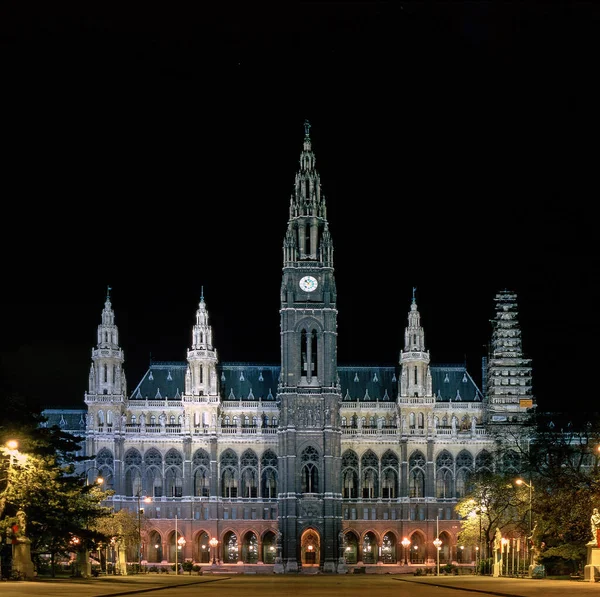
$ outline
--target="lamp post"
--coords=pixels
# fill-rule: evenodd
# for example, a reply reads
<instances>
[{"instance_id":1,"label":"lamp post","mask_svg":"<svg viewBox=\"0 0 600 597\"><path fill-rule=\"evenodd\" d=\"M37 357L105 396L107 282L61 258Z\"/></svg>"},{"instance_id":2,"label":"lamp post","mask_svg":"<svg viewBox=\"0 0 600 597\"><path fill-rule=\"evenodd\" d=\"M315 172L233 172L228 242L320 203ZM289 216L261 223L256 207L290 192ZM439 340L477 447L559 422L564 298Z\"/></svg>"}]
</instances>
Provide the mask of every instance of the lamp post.
<instances>
[{"instance_id":1,"label":"lamp post","mask_svg":"<svg viewBox=\"0 0 600 597\"><path fill-rule=\"evenodd\" d=\"M523 485L529 489L529 517L528 524L529 530L527 547L528 545L528 553L529 565L531 565L531 549L530 542L533 543L532 530L532 499L533 485L531 482L531 478L529 483L525 482L523 479L519 478L514 481L519 486Z\"/></svg>"},{"instance_id":2,"label":"lamp post","mask_svg":"<svg viewBox=\"0 0 600 597\"><path fill-rule=\"evenodd\" d=\"M183 550L186 544L186 540L182 535L177 541L177 550L181 550L182 554L181 555L181 560L184 561L185 559Z\"/></svg>"},{"instance_id":3,"label":"lamp post","mask_svg":"<svg viewBox=\"0 0 600 597\"><path fill-rule=\"evenodd\" d=\"M213 550L213 559L212 566L216 566L216 550L219 542L217 538L216 537L212 537L209 542L209 544Z\"/></svg>"},{"instance_id":4,"label":"lamp post","mask_svg":"<svg viewBox=\"0 0 600 597\"><path fill-rule=\"evenodd\" d=\"M434 546L436 547L437 565L437 576L439 576L439 554L442 543L442 542L439 537L439 517L436 517L436 538L433 542Z\"/></svg>"},{"instance_id":5,"label":"lamp post","mask_svg":"<svg viewBox=\"0 0 600 597\"><path fill-rule=\"evenodd\" d=\"M407 552L409 545L410 547L411 540L406 537L405 536L401 542L404 548L404 565L406 566L408 565Z\"/></svg>"},{"instance_id":6,"label":"lamp post","mask_svg":"<svg viewBox=\"0 0 600 597\"><path fill-rule=\"evenodd\" d=\"M138 520L138 552L137 556L138 564L138 573L141 572L142 550L141 527L141 517L144 510L141 506L141 489L139 489L136 496L137 498ZM151 497L144 497L143 501L147 503L151 501Z\"/></svg>"}]
</instances>

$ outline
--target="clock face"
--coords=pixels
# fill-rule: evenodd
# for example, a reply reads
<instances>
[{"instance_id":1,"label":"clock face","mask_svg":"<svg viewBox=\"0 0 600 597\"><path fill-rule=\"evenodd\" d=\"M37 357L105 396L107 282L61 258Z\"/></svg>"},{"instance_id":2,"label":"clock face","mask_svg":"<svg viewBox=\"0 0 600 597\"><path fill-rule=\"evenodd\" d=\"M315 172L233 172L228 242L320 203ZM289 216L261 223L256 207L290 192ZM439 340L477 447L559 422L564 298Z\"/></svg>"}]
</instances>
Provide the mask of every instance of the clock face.
<instances>
[{"instance_id":1,"label":"clock face","mask_svg":"<svg viewBox=\"0 0 600 597\"><path fill-rule=\"evenodd\" d=\"M317 279L312 276L305 276L300 279L299 284L300 288L304 291L308 292L312 292L317 289L318 284Z\"/></svg>"}]
</instances>

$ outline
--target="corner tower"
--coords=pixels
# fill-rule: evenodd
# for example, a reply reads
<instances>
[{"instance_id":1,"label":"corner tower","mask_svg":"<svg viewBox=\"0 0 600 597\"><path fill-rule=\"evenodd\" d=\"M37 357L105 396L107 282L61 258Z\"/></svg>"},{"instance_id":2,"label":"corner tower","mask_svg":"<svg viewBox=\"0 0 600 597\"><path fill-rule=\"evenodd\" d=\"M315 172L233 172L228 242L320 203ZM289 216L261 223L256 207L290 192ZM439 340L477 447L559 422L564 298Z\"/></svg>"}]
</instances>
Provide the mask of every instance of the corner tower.
<instances>
[{"instance_id":1,"label":"corner tower","mask_svg":"<svg viewBox=\"0 0 600 597\"><path fill-rule=\"evenodd\" d=\"M521 331L518 319L517 294L504 289L495 295L496 311L495 319L491 320L493 330L486 374L488 423L507 423L522 422L529 409L535 408L535 401L532 391L532 372L531 359L525 358L522 349Z\"/></svg>"},{"instance_id":2,"label":"corner tower","mask_svg":"<svg viewBox=\"0 0 600 597\"><path fill-rule=\"evenodd\" d=\"M281 370L278 393L281 409L279 436L279 528L282 534L282 557L286 572L298 571L299 566L321 566L326 573L336 571L341 525L341 489L339 481L341 461L341 430L339 424L339 407L341 396L337 373L337 315L332 242L327 220L326 206L312 149L309 123L305 122L304 142L290 203L288 224L283 247L283 271L280 302Z\"/></svg>"}]
</instances>

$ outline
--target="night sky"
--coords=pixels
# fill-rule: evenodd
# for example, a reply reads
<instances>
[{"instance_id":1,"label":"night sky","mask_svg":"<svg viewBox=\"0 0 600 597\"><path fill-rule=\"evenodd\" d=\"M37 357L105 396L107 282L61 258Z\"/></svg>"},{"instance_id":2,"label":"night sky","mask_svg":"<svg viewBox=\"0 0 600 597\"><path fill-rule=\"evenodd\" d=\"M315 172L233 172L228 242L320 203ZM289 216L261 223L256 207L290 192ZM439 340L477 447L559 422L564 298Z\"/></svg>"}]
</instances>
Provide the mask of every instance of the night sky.
<instances>
[{"instance_id":1,"label":"night sky","mask_svg":"<svg viewBox=\"0 0 600 597\"><path fill-rule=\"evenodd\" d=\"M414 287L432 363L465 363L478 384L494 315L494 294L505 287L518 293L525 354L533 360L534 391L540 409L594 408L594 361L598 339L599 269L594 205L597 200L596 80L600 16L598 3L373 2L293 3L177 3L136 5L5 2L0 9L3 102L3 200L2 381L6 392L17 392L46 407L82 406L96 333L109 285L131 392L151 360L185 361L202 287L212 320L215 346L222 362L279 363L279 289L289 201L302 145L304 120L308 118L335 250L340 364L396 364Z\"/></svg>"}]
</instances>

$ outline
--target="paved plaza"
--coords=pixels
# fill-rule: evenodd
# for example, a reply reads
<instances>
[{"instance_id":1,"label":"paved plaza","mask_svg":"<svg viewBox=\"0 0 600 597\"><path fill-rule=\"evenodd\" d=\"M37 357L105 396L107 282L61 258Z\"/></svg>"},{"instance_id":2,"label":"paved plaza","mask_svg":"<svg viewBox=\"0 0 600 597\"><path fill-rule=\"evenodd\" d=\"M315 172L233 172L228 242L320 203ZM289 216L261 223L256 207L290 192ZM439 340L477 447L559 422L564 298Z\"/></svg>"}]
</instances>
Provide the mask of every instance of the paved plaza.
<instances>
[{"instance_id":1,"label":"paved plaza","mask_svg":"<svg viewBox=\"0 0 600 597\"><path fill-rule=\"evenodd\" d=\"M0 586L0 597L21 597L30 595L38 597L61 597L73 595L77 597L115 597L119 595L151 594L156 593L157 597L186 596L193 593L194 597L229 597L236 594L245 597L301 597L305 595L312 597L347 597L352 593L374 597L389 597L393 595L424 597L459 597L458 593L471 594L475 593L511 597L562 597L566 594L600 594L600 587L597 583L580 580L521 579L504 577L496 578L481 576L440 576L416 577L412 575L371 574L363 575L328 575L324 574L300 575L162 575L147 574L118 577L105 577L85 579L41 579L33 581L1 581Z\"/></svg>"}]
</instances>

